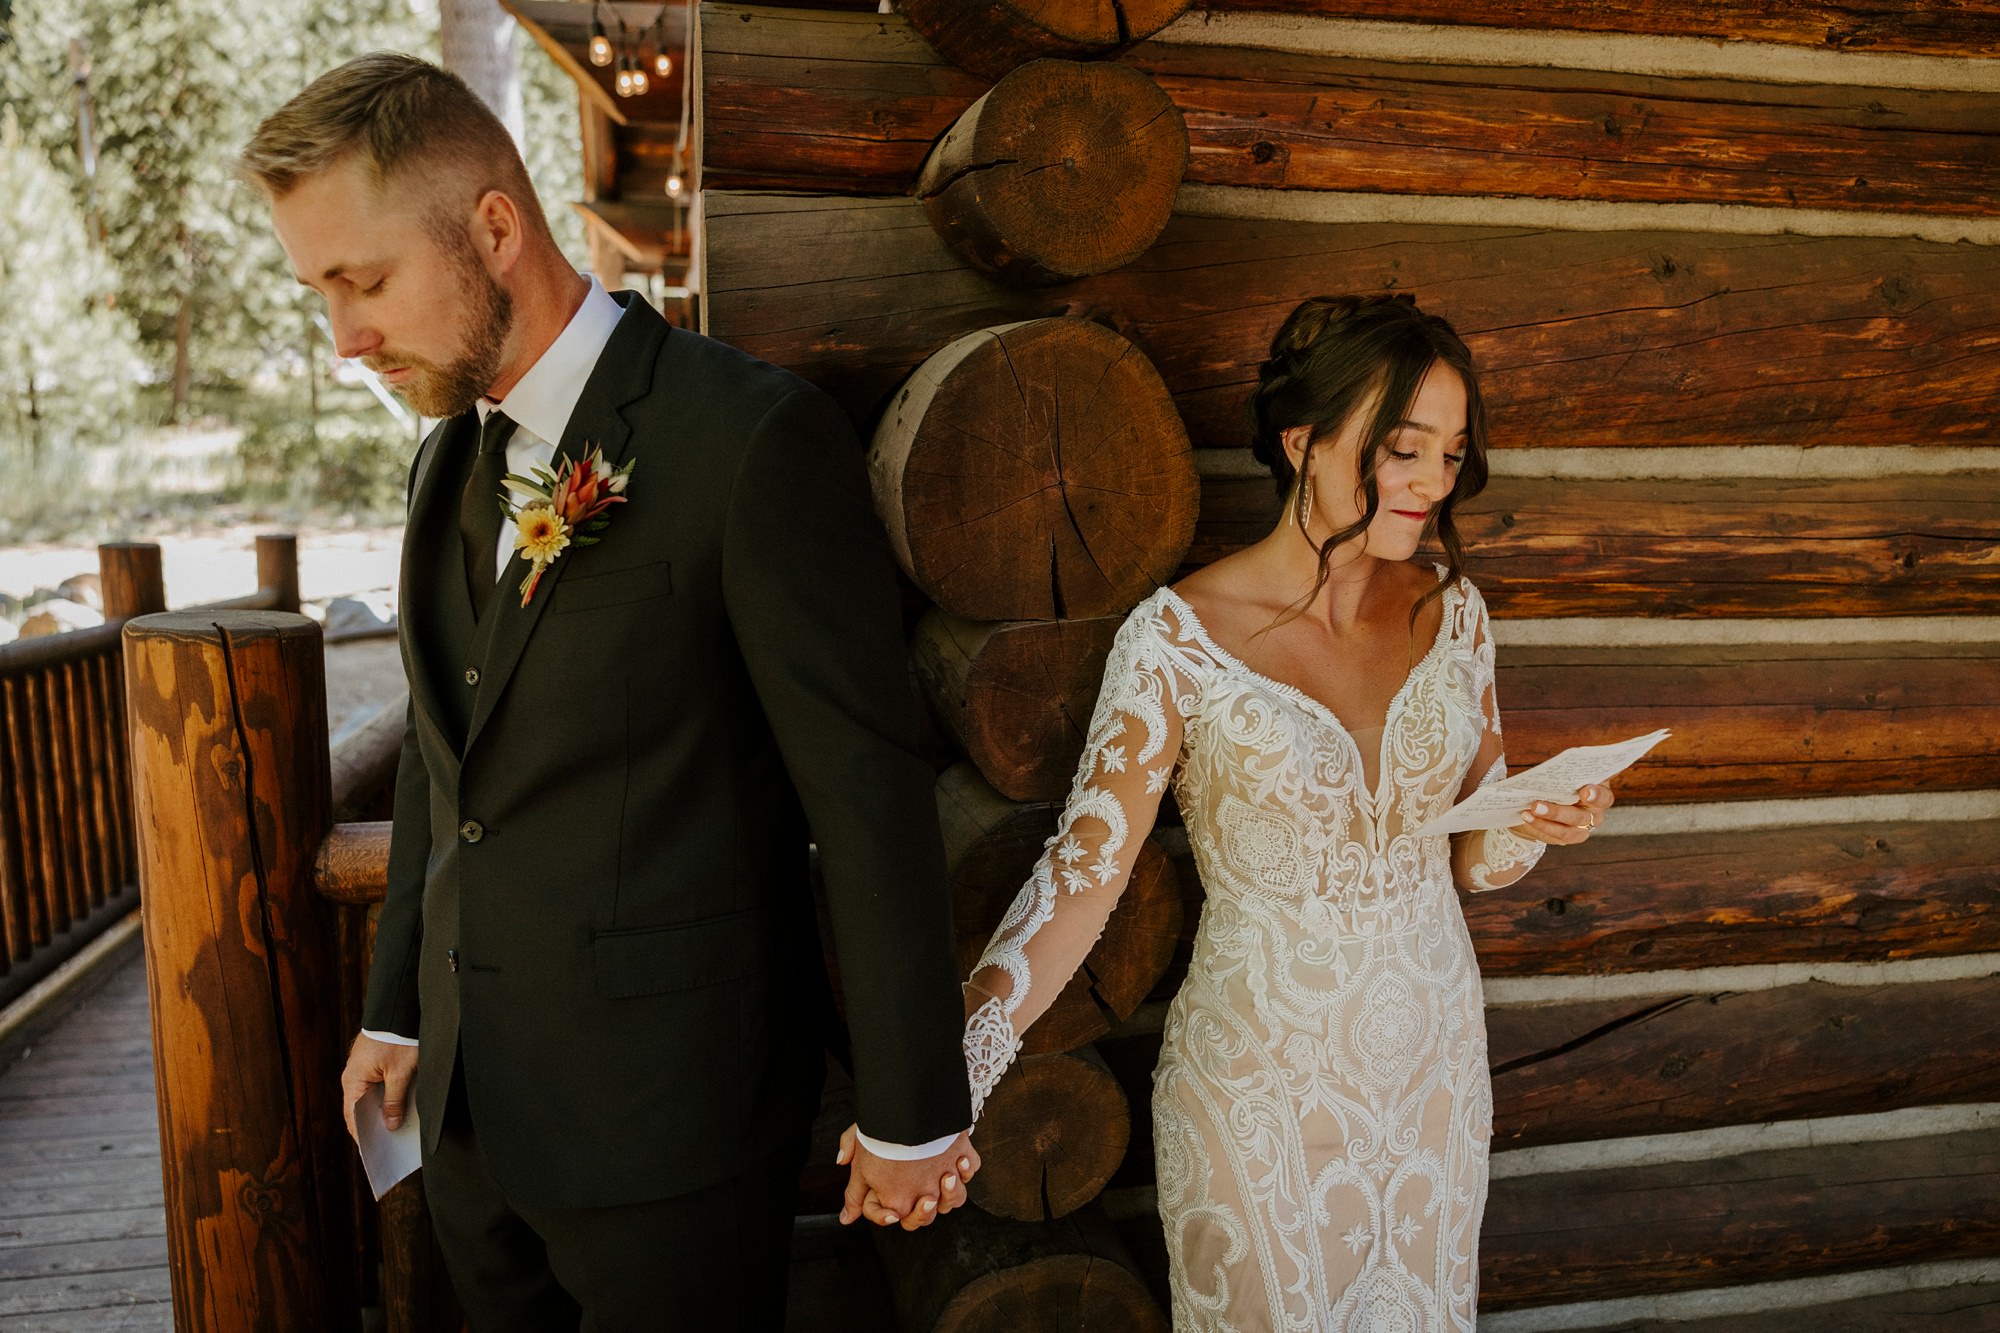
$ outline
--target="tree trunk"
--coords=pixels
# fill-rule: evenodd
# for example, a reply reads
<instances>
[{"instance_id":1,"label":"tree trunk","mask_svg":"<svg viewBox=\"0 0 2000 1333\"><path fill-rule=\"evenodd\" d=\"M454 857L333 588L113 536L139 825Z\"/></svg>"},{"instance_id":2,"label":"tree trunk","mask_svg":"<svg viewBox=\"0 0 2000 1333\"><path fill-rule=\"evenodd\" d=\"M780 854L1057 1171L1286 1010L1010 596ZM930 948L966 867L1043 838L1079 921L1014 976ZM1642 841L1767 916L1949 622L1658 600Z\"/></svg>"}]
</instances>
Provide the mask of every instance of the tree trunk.
<instances>
[{"instance_id":1,"label":"tree trunk","mask_svg":"<svg viewBox=\"0 0 2000 1333\"><path fill-rule=\"evenodd\" d=\"M183 423L187 419L191 387L192 293L184 288L180 296L176 314L174 352L169 419L174 424Z\"/></svg>"},{"instance_id":2,"label":"tree trunk","mask_svg":"<svg viewBox=\"0 0 2000 1333\"><path fill-rule=\"evenodd\" d=\"M446 69L461 77L502 122L518 146L524 144L524 112L515 40L518 25L496 0L441 0L439 9L442 62Z\"/></svg>"},{"instance_id":3,"label":"tree trunk","mask_svg":"<svg viewBox=\"0 0 2000 1333\"><path fill-rule=\"evenodd\" d=\"M1040 59L1014 71L969 108L938 144L923 168L916 189L937 232L972 266L1014 286L1051 285L1123 267L1147 251L1169 220L1188 161L1188 136L1181 115L1165 92L1144 73L1125 66Z\"/></svg>"},{"instance_id":4,"label":"tree trunk","mask_svg":"<svg viewBox=\"0 0 2000 1333\"><path fill-rule=\"evenodd\" d=\"M875 434L870 462L877 502L905 572L934 601L950 613L977 620L1084 618L1124 612L1173 574L1192 539L1199 490L1190 446L1166 390L1145 355L1112 331L1083 320L1045 319L977 331L958 339L925 362L895 398Z\"/></svg>"}]
</instances>

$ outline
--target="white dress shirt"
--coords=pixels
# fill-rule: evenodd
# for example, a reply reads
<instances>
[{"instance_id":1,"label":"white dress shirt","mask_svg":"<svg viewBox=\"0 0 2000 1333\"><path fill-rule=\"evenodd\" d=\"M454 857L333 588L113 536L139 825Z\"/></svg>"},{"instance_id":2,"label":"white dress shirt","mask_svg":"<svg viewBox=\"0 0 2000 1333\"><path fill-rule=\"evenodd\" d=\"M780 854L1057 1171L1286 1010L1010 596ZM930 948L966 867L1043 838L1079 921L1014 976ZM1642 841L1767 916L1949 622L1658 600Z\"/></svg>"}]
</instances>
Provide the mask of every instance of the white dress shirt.
<instances>
[{"instance_id":1,"label":"white dress shirt","mask_svg":"<svg viewBox=\"0 0 2000 1333\"><path fill-rule=\"evenodd\" d=\"M592 275L586 297L563 331L501 401L481 398L475 406L482 426L492 411L502 411L517 424L506 448L508 473L528 477L534 467L549 467L588 380L624 311ZM863 1134L860 1141L876 1156L893 1160L920 1160L940 1154L956 1140L956 1134L925 1145L899 1145L876 1140ZM498 542L496 566L501 580L507 579L515 552L516 526L511 519L503 519ZM388 1032L363 1029L363 1035L391 1044L416 1046L416 1039Z\"/></svg>"}]
</instances>

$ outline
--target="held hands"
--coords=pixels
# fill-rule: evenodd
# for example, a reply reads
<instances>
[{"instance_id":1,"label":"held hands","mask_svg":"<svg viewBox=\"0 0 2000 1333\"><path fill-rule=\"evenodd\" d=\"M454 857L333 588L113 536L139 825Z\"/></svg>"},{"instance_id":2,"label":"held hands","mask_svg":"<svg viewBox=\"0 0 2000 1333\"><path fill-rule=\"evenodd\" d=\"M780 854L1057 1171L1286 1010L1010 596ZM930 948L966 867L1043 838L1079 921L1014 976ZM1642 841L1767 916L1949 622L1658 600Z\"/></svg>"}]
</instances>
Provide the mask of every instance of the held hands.
<instances>
[{"instance_id":1,"label":"held hands","mask_svg":"<svg viewBox=\"0 0 2000 1333\"><path fill-rule=\"evenodd\" d=\"M837 1163L852 1166L839 1221L845 1226L861 1216L881 1226L898 1225L911 1232L966 1202L965 1186L981 1166L979 1155L971 1145L968 1134L962 1134L945 1152L927 1159L908 1161L889 1160L872 1154L858 1139L858 1125L850 1125L841 1138Z\"/></svg>"},{"instance_id":2,"label":"held hands","mask_svg":"<svg viewBox=\"0 0 2000 1333\"><path fill-rule=\"evenodd\" d=\"M1576 804L1554 805L1547 802L1538 802L1523 813L1522 822L1513 829L1517 834L1553 845L1576 845L1584 842L1601 823L1605 812L1614 804L1615 796L1607 784L1582 787Z\"/></svg>"},{"instance_id":3,"label":"held hands","mask_svg":"<svg viewBox=\"0 0 2000 1333\"><path fill-rule=\"evenodd\" d=\"M354 1116L354 1107L370 1086L379 1083L384 1087L383 1113L386 1126L393 1131L402 1125L408 1094L418 1065L418 1047L384 1042L363 1034L355 1040L341 1076L343 1113L350 1136L359 1142Z\"/></svg>"}]
</instances>

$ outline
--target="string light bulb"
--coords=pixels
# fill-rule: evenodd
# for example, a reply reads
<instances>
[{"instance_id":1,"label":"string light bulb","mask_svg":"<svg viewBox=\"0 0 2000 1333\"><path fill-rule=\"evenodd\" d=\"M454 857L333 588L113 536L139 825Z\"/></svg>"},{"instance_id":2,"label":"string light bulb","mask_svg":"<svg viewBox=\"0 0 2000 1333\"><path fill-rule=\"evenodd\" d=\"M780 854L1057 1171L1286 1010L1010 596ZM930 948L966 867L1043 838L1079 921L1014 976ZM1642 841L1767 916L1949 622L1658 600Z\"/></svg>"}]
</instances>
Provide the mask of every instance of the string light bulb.
<instances>
[{"instance_id":1,"label":"string light bulb","mask_svg":"<svg viewBox=\"0 0 2000 1333\"><path fill-rule=\"evenodd\" d=\"M665 80L671 76L673 69L673 63L671 55L663 48L655 53L653 64L655 72L658 78Z\"/></svg>"},{"instance_id":2,"label":"string light bulb","mask_svg":"<svg viewBox=\"0 0 2000 1333\"><path fill-rule=\"evenodd\" d=\"M677 171L668 176L665 187L668 196L678 197L684 189L684 182L682 177Z\"/></svg>"},{"instance_id":3,"label":"string light bulb","mask_svg":"<svg viewBox=\"0 0 2000 1333\"><path fill-rule=\"evenodd\" d=\"M615 77L615 87L617 94L621 97L629 97L633 95L633 76L626 60L621 57Z\"/></svg>"},{"instance_id":4,"label":"string light bulb","mask_svg":"<svg viewBox=\"0 0 2000 1333\"><path fill-rule=\"evenodd\" d=\"M588 43L588 58L593 65L601 68L612 65L614 57L614 49L600 21L593 17Z\"/></svg>"},{"instance_id":5,"label":"string light bulb","mask_svg":"<svg viewBox=\"0 0 2000 1333\"><path fill-rule=\"evenodd\" d=\"M630 78L631 96L642 96L649 91L650 81L642 63L635 56L632 61Z\"/></svg>"}]
</instances>

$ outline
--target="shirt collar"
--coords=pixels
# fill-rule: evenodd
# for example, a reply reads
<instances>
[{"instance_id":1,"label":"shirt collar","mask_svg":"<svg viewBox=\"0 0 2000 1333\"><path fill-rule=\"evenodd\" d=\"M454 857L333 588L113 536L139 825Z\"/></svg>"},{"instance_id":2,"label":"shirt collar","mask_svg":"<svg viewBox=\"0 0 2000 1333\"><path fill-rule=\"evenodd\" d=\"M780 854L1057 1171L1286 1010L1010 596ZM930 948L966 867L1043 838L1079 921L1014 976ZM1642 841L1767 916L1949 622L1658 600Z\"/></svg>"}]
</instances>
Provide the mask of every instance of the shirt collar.
<instances>
[{"instance_id":1,"label":"shirt collar","mask_svg":"<svg viewBox=\"0 0 2000 1333\"><path fill-rule=\"evenodd\" d=\"M583 301L563 331L498 404L482 397L477 404L481 423L497 407L524 430L553 445L559 444L589 377L624 312L593 275Z\"/></svg>"}]
</instances>

